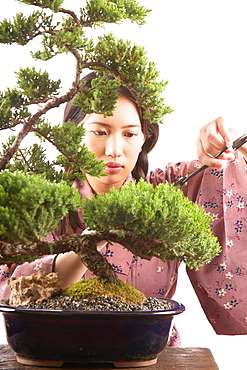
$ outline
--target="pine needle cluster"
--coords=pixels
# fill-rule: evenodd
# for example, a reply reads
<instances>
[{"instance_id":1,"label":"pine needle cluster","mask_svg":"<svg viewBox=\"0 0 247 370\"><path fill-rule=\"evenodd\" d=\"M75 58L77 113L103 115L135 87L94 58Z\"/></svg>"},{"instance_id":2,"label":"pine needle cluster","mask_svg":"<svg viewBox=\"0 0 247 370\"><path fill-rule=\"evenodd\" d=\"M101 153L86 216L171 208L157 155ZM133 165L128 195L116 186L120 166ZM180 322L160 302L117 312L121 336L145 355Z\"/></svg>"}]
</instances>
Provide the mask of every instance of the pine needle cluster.
<instances>
[{"instance_id":1,"label":"pine needle cluster","mask_svg":"<svg viewBox=\"0 0 247 370\"><path fill-rule=\"evenodd\" d=\"M58 222L62 218L68 213L68 210L77 210L81 203L79 195L76 191L65 183L50 183L41 176L32 174L24 174L20 172L13 173L6 170L0 173L0 242L31 244L42 240L47 234L55 229Z\"/></svg>"},{"instance_id":2,"label":"pine needle cluster","mask_svg":"<svg viewBox=\"0 0 247 370\"><path fill-rule=\"evenodd\" d=\"M217 238L212 235L210 231L210 225L212 221L212 216L205 213L204 209L184 196L182 191L173 185L167 184L160 184L155 188L141 179L138 183L133 182L122 187L121 190L112 189L108 194L99 194L91 200L86 197L83 201L84 219L90 229L100 232L109 232L110 236L117 235L118 241L129 249L135 250L135 254L150 260L154 255L164 261L178 258L183 261L191 268L197 269L200 266L211 261L213 257L219 254L220 248Z\"/></svg>"}]
</instances>

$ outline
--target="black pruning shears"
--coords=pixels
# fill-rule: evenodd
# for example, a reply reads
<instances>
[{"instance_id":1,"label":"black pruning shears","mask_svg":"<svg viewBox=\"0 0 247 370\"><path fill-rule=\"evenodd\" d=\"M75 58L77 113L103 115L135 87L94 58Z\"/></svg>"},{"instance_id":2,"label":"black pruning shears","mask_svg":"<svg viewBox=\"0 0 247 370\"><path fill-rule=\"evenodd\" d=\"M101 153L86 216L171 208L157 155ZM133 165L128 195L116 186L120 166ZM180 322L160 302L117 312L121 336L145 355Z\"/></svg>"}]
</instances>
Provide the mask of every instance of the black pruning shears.
<instances>
[{"instance_id":1,"label":"black pruning shears","mask_svg":"<svg viewBox=\"0 0 247 370\"><path fill-rule=\"evenodd\" d=\"M204 165L189 175L181 178L181 179L174 184L175 186L180 187L186 184L188 180L196 175L207 168L208 166L206 165ZM243 144L247 142L247 134L245 134L243 135L234 141L232 146L233 150L236 150L242 146ZM218 158L220 155L228 149L228 147L225 147L225 148L215 155L214 158Z\"/></svg>"}]
</instances>

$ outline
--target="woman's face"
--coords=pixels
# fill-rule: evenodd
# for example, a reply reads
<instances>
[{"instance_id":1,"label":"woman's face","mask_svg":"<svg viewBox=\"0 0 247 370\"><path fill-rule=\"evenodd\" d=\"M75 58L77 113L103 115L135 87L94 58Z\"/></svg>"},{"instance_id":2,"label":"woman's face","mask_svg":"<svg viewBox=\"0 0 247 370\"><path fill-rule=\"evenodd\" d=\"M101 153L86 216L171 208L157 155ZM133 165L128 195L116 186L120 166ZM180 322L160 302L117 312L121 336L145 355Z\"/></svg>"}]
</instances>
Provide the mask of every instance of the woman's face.
<instances>
[{"instance_id":1,"label":"woman's face","mask_svg":"<svg viewBox=\"0 0 247 370\"><path fill-rule=\"evenodd\" d=\"M83 121L86 132L83 141L89 150L95 153L96 158L105 162L105 168L104 172L109 175L98 178L87 175L87 179L93 190L99 193L102 192L107 193L111 187L119 189L133 169L135 165L145 139L142 130L140 119L137 108L134 102L120 95L112 116L106 117L95 113L86 115Z\"/></svg>"}]
</instances>

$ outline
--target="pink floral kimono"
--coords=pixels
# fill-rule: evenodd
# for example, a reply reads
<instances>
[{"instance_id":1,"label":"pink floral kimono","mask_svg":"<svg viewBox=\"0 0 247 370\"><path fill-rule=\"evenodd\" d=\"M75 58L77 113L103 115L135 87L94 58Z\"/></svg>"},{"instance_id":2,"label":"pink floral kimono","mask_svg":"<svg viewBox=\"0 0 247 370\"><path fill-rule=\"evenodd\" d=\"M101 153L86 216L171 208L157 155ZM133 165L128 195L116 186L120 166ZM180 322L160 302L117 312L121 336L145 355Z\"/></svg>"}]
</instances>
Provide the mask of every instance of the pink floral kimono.
<instances>
[{"instance_id":1,"label":"pink floral kimono","mask_svg":"<svg viewBox=\"0 0 247 370\"><path fill-rule=\"evenodd\" d=\"M228 165L224 172L213 168L208 168L188 181L187 185L183 186L184 194L204 208L215 215L212 228L213 232L219 239L222 249L221 254L213 259L211 263L201 267L199 271L187 270L190 280L208 319L217 334L231 335L236 334L247 334L247 236L247 164L241 155L236 154L236 159ZM121 280L140 290L147 296L151 296L172 298L176 288L179 260L169 261L165 263L156 258L147 261L135 256L117 243L106 247L101 251L111 264ZM8 297L9 290L5 283L10 276L17 276L28 275L41 269L51 273L52 269L54 256L45 256L31 263L26 263L20 266L13 266L10 270L5 266L0 267L0 298ZM158 169L148 174L147 181L155 185L166 181L175 182L180 178L193 172L202 164L198 161L169 164L164 170ZM86 181L81 187L77 181L74 185L79 191L82 196L92 197L92 190ZM176 332L171 338L170 345L176 345L177 335ZM92 277L91 271L87 271L83 278Z\"/></svg>"}]
</instances>

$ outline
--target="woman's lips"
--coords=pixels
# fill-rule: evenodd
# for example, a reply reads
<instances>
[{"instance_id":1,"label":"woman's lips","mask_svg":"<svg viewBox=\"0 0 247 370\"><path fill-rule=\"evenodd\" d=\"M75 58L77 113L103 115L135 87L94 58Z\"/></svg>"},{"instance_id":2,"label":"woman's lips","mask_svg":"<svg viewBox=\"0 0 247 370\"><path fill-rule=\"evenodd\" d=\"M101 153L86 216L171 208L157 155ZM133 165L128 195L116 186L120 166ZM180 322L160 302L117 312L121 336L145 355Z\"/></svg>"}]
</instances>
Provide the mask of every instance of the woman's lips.
<instances>
[{"instance_id":1,"label":"woman's lips","mask_svg":"<svg viewBox=\"0 0 247 370\"><path fill-rule=\"evenodd\" d=\"M122 164L118 162L109 162L105 164L105 168L104 172L110 174L115 174L119 172L123 167L123 164Z\"/></svg>"}]
</instances>

